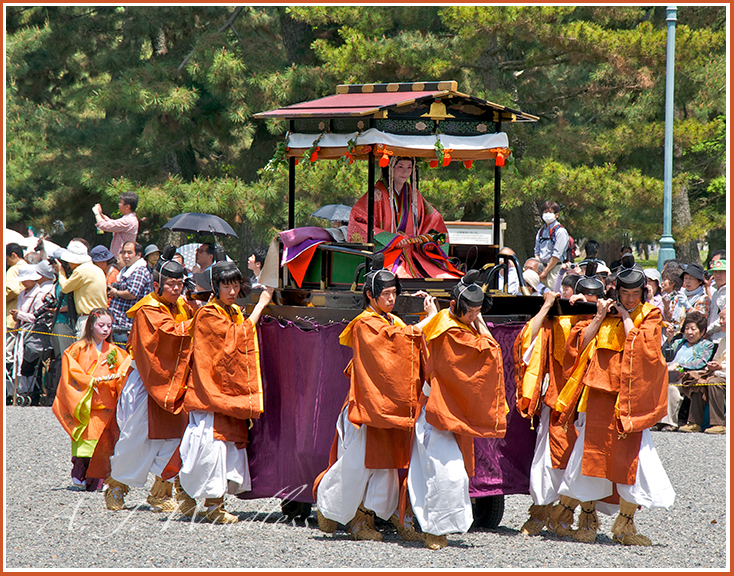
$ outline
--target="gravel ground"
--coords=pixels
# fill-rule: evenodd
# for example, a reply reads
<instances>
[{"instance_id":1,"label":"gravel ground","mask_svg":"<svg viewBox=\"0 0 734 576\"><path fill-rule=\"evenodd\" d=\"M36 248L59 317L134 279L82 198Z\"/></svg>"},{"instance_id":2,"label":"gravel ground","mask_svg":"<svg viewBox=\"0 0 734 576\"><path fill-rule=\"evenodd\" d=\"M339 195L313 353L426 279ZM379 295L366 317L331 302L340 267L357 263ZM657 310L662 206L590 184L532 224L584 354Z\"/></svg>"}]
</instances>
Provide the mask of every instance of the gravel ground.
<instances>
[{"instance_id":1,"label":"gravel ground","mask_svg":"<svg viewBox=\"0 0 734 576\"><path fill-rule=\"evenodd\" d=\"M506 496L504 516L499 529L449 536L449 546L441 551L429 551L419 543L403 543L390 525L379 526L386 534L383 542L352 542L343 531L328 536L317 529L314 512L305 525L285 524L278 499L228 500L227 509L239 516L240 523L228 526L191 523L179 515L170 516L152 512L144 501L148 490L133 489L126 499L132 509L113 513L105 510L103 494L70 491L70 442L49 408L5 407L6 568L86 568L90 569L167 568L209 569L226 568L322 568L449 569L532 568L728 569L727 461L728 445L727 436L653 432L654 443L678 495L672 510L641 510L635 519L639 531L654 540L652 548L625 547L611 543L612 518L600 514L600 532L594 545L562 540L547 532L530 538L519 534L531 499L528 495Z\"/></svg>"}]
</instances>

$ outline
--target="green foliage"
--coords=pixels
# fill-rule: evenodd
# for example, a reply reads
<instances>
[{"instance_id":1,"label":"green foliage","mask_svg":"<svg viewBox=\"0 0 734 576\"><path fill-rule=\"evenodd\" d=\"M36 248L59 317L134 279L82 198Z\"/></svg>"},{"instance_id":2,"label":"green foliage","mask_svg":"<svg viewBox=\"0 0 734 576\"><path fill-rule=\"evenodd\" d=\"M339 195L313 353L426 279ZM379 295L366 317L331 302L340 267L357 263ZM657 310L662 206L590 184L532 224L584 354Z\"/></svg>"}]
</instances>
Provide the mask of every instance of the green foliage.
<instances>
[{"instance_id":1,"label":"green foliage","mask_svg":"<svg viewBox=\"0 0 734 576\"><path fill-rule=\"evenodd\" d=\"M653 239L661 234L666 33L665 6L237 6L48 6L6 8L6 223L50 229L52 220L62 219L70 233L93 235L90 207L99 200L107 213L114 213L119 192L132 189L141 195L140 213L153 236L168 218L183 211L209 211L225 218L253 242L262 243L287 224L286 122L252 120L253 113L333 94L336 84L455 79L462 92L539 115L538 124L503 125L514 153L502 175L502 210L552 198L564 205L564 220L575 237L611 238L625 230L634 238ZM687 188L693 224L674 233L681 242L726 226L726 6L680 6L676 32L674 168L676 184ZM494 163L476 161L471 171L454 162L432 170L421 164L420 191L448 219L488 220L493 215ZM365 162L300 160L297 170L296 225L324 225L308 215L324 203L352 203L367 191Z\"/></svg>"}]
</instances>

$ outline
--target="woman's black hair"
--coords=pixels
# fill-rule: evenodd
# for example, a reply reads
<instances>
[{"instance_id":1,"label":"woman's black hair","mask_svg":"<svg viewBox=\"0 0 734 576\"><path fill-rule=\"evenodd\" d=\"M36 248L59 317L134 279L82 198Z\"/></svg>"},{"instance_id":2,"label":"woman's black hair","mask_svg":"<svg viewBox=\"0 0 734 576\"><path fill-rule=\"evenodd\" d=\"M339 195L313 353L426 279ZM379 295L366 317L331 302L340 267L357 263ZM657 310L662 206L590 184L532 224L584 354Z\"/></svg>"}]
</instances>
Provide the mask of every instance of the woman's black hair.
<instances>
[{"instance_id":1,"label":"woman's black hair","mask_svg":"<svg viewBox=\"0 0 734 576\"><path fill-rule=\"evenodd\" d=\"M93 329L94 325L99 318L103 316L107 316L114 320L111 313L105 308L98 307L100 308L94 308L89 314L83 331L82 338L89 345L93 345L94 342L93 337ZM108 342L112 342L112 330L105 340Z\"/></svg>"},{"instance_id":2,"label":"woman's black hair","mask_svg":"<svg viewBox=\"0 0 734 576\"><path fill-rule=\"evenodd\" d=\"M578 282L581 279L581 275L575 274L567 274L563 276L561 285L564 287L568 287L574 290Z\"/></svg>"},{"instance_id":3,"label":"woman's black hair","mask_svg":"<svg viewBox=\"0 0 734 576\"><path fill-rule=\"evenodd\" d=\"M218 262L211 267L211 284L213 293L217 299L220 295L220 284L231 284L237 282L242 283L243 277L241 272L234 262L222 261L223 262Z\"/></svg>"},{"instance_id":4,"label":"woman's black hair","mask_svg":"<svg viewBox=\"0 0 734 576\"><path fill-rule=\"evenodd\" d=\"M381 168L381 178L386 187L389 185L390 164L387 166ZM412 163L415 163L415 159L410 157L396 157L394 163L397 164L397 162L402 160L409 161ZM410 176L406 182L412 185Z\"/></svg>"},{"instance_id":5,"label":"woman's black hair","mask_svg":"<svg viewBox=\"0 0 734 576\"><path fill-rule=\"evenodd\" d=\"M706 331L708 326L708 319L704 314L697 310L693 310L686 315L681 327L680 333L683 334L685 330L685 326L690 323L694 323L698 328L701 334L701 337L705 336Z\"/></svg>"}]
</instances>

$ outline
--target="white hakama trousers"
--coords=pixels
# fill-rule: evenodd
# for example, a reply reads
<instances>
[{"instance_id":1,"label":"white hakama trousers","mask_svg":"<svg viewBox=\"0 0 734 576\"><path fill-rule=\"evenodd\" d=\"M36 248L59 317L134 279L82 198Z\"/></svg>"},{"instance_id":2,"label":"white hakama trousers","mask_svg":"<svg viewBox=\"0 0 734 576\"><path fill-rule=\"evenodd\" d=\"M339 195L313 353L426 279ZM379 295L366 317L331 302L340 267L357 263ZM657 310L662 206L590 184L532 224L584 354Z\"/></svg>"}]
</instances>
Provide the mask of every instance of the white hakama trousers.
<instances>
[{"instance_id":1,"label":"white hakama trousers","mask_svg":"<svg viewBox=\"0 0 734 576\"><path fill-rule=\"evenodd\" d=\"M453 433L440 430L427 423L424 406L415 424L415 433L408 476L408 487L412 509L420 525L423 532L438 536L451 533L466 533L474 520L469 493L469 480L460 448Z\"/></svg>"},{"instance_id":2,"label":"white hakama trousers","mask_svg":"<svg viewBox=\"0 0 734 576\"><path fill-rule=\"evenodd\" d=\"M182 463L179 478L182 487L192 498L219 498L227 493L236 494L251 490L251 480L246 449L238 449L234 442L218 440L213 438L213 428L214 412L192 411L189 415L189 422L181 441L180 452Z\"/></svg>"},{"instance_id":3,"label":"white hakama trousers","mask_svg":"<svg viewBox=\"0 0 734 576\"><path fill-rule=\"evenodd\" d=\"M322 478L317 489L317 507L324 517L346 525L355 515L360 504L364 501L364 507L375 512L381 519L388 520L398 508L399 491L398 474L397 469L369 469L365 468L366 438L367 430L365 424L357 428L349 421L347 407L345 407L338 418L336 428L339 439L337 455L338 459Z\"/></svg>"},{"instance_id":4,"label":"white hakama trousers","mask_svg":"<svg viewBox=\"0 0 734 576\"><path fill-rule=\"evenodd\" d=\"M129 486L136 487L144 487L149 472L159 477L179 444L179 439L148 439L148 394L137 369L132 369L117 403L116 417L120 433L113 455L110 459L112 478Z\"/></svg>"},{"instance_id":5,"label":"white hakama trousers","mask_svg":"<svg viewBox=\"0 0 734 576\"><path fill-rule=\"evenodd\" d=\"M530 491L534 504L542 506L554 503L559 499L558 491L563 478L564 470L553 468L551 456L549 431L551 408L542 402L539 424L537 430L535 449L530 472Z\"/></svg>"},{"instance_id":6,"label":"white hakama trousers","mask_svg":"<svg viewBox=\"0 0 734 576\"><path fill-rule=\"evenodd\" d=\"M674 504L675 493L654 447L650 430L643 430L642 435L635 483L630 485L616 483L618 493L623 500L648 508L670 508ZM583 448L585 435L586 412L579 412L576 422L578 435L559 489L559 494L571 497L583 502L600 500L611 495L613 491L613 483L607 479L582 475ZM601 512L612 515L619 507L599 502L596 507Z\"/></svg>"}]
</instances>

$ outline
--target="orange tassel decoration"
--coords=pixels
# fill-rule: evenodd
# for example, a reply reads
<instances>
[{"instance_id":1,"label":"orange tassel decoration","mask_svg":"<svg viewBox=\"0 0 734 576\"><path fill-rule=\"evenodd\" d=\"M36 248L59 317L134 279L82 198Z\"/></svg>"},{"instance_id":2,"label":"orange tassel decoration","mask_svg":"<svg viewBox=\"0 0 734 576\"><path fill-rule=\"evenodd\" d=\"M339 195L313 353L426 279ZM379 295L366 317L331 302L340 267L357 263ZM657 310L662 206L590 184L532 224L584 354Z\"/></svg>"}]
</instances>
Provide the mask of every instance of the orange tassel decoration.
<instances>
[{"instance_id":1,"label":"orange tassel decoration","mask_svg":"<svg viewBox=\"0 0 734 576\"><path fill-rule=\"evenodd\" d=\"M432 160L429 162L429 166L432 168L437 168L439 164L438 160Z\"/></svg>"},{"instance_id":2,"label":"orange tassel decoration","mask_svg":"<svg viewBox=\"0 0 734 576\"><path fill-rule=\"evenodd\" d=\"M465 160L464 163L463 163L466 169L471 169L473 164L473 160Z\"/></svg>"},{"instance_id":3,"label":"orange tassel decoration","mask_svg":"<svg viewBox=\"0 0 734 576\"><path fill-rule=\"evenodd\" d=\"M449 153L453 151L453 149L444 149L443 161L442 164L444 167L449 165L451 161L451 157Z\"/></svg>"},{"instance_id":4,"label":"orange tassel decoration","mask_svg":"<svg viewBox=\"0 0 734 576\"><path fill-rule=\"evenodd\" d=\"M499 167L503 167L505 164L505 157L503 153L497 152L495 160L495 166Z\"/></svg>"},{"instance_id":5,"label":"orange tassel decoration","mask_svg":"<svg viewBox=\"0 0 734 576\"><path fill-rule=\"evenodd\" d=\"M310 157L310 162L314 163L317 161L318 157L318 152L320 151L320 147L318 145L315 150L312 153Z\"/></svg>"}]
</instances>

